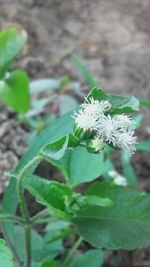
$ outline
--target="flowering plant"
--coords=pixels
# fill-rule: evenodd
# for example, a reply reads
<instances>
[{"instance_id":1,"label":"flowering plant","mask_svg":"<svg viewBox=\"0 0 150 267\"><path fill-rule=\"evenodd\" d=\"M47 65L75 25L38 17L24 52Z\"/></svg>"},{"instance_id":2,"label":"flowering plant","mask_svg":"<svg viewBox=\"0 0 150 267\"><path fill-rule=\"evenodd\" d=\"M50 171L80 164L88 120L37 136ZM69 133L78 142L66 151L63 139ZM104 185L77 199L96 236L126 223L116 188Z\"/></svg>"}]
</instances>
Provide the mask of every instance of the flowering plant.
<instances>
[{"instance_id":1,"label":"flowering plant","mask_svg":"<svg viewBox=\"0 0 150 267\"><path fill-rule=\"evenodd\" d=\"M121 175L116 171L109 155L115 150L128 158L135 152L136 148L140 149L143 144L137 143L134 131L136 126L135 120L131 120L131 114L139 109L141 102L133 97L124 97L108 94L94 84L85 101L75 112L68 113L57 120L40 134L24 155L11 175L11 180L2 200L0 217L2 237L0 241L0 266L51 267L59 266L68 267L79 267L92 262L92 267L102 266L104 249L110 249L115 250L119 249L130 250L150 246L150 193L138 192L133 185L132 181ZM49 180L44 177L40 177L35 169L43 160L59 169L63 176L63 181L59 182L53 179ZM42 206L42 210L38 213L31 216L24 193L26 189ZM82 242L87 242L91 245L91 249L80 255L75 256L75 253ZM77 191L75 187L86 182L92 182L83 193ZM43 235L39 234L36 228L39 224L43 225ZM68 240L70 249L64 248L62 240ZM102 175L103 180L93 181ZM18 206L20 207L21 215L17 211Z\"/></svg>"}]
</instances>

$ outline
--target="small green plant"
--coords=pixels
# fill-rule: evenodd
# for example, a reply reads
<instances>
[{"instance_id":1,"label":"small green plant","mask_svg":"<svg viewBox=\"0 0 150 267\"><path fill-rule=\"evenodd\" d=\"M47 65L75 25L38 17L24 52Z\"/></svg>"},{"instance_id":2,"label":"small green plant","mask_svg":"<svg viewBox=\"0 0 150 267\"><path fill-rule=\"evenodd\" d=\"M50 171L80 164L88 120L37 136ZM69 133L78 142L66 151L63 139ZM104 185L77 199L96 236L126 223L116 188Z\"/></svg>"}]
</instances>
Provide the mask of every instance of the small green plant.
<instances>
[{"instance_id":1,"label":"small green plant","mask_svg":"<svg viewBox=\"0 0 150 267\"><path fill-rule=\"evenodd\" d=\"M20 70L10 71L11 66L14 60L19 53L20 53L24 46L27 38L25 34L20 34L14 29L8 29L1 32L0 33L0 99L6 106L10 107L14 111L22 114L26 113L29 109L30 100L29 93L29 79L27 75L24 71Z\"/></svg>"},{"instance_id":2,"label":"small green plant","mask_svg":"<svg viewBox=\"0 0 150 267\"><path fill-rule=\"evenodd\" d=\"M2 237L0 241L0 266L17 267L54 267L58 266L67 267L80 267L87 266L98 267L102 266L104 249L116 250L120 249L129 250L150 246L150 193L138 192L135 187L136 178L130 164L130 159L135 150L150 150L149 141L137 143L134 131L140 123L140 117L131 118L131 114L138 111L141 105L149 105L148 101L141 101L134 97L127 97L108 94L96 85L93 79L77 57L73 56L74 61L86 79L93 88L85 99L84 103L74 112L70 112L62 116L44 130L31 145L18 164L16 168L11 174L10 183L2 199L0 216ZM64 182L49 180L34 173L36 168L43 160L57 168L63 174ZM26 189L44 208L38 213L31 217L25 196ZM124 169L124 176L117 172L111 159L111 154L115 151L120 152ZM83 253L76 253L81 243L86 241L93 247ZM87 182L91 182L83 194L76 191L76 187ZM35 227L39 224L43 225L43 234L39 234ZM69 249L62 245L64 240L68 240ZM103 182L94 180L103 175ZM19 204L21 215L16 212Z\"/></svg>"}]
</instances>

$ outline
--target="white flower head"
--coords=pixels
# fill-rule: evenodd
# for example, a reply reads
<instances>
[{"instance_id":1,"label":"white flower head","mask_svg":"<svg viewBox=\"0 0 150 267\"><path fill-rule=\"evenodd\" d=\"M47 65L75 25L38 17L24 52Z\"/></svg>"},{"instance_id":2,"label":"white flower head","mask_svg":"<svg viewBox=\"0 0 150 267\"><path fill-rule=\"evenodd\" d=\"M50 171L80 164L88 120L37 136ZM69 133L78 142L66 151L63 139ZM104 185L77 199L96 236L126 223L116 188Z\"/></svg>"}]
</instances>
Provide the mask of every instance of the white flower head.
<instances>
[{"instance_id":1,"label":"white flower head","mask_svg":"<svg viewBox=\"0 0 150 267\"><path fill-rule=\"evenodd\" d=\"M134 154L135 150L135 146L137 139L134 135L134 131L128 131L121 133L116 136L116 145L117 147L122 148L127 151L131 154Z\"/></svg>"},{"instance_id":2,"label":"white flower head","mask_svg":"<svg viewBox=\"0 0 150 267\"><path fill-rule=\"evenodd\" d=\"M86 102L82 104L79 113L75 113L74 117L77 128L81 128L84 132L89 131L93 133L95 138L93 141L94 149L99 150L98 147L106 143L110 144L117 148L121 148L127 151L131 154L133 154L135 150L136 138L134 135L134 128L135 128L131 119L129 116L124 114L111 116L108 112L111 108L111 104L107 101L104 100L100 101L91 98L86 100Z\"/></svg>"},{"instance_id":3,"label":"white flower head","mask_svg":"<svg viewBox=\"0 0 150 267\"><path fill-rule=\"evenodd\" d=\"M135 151L136 138L134 135L134 127L130 118L126 115L122 114L123 115L116 115L112 117L110 115L104 116L104 118L103 119L99 121L99 125L97 133L97 136L102 139L106 142L113 145L113 146L117 148L121 148L128 151L132 155Z\"/></svg>"},{"instance_id":4,"label":"white flower head","mask_svg":"<svg viewBox=\"0 0 150 267\"><path fill-rule=\"evenodd\" d=\"M93 98L90 98L88 101L87 98L85 103L81 105L81 110L80 108L79 113L74 115L75 122L80 129L81 127L84 131L89 130L93 131L94 130L96 131L98 127L99 121L100 120L104 117L104 113L108 108L110 105L108 101L103 101L99 102L98 100L94 100Z\"/></svg>"}]
</instances>

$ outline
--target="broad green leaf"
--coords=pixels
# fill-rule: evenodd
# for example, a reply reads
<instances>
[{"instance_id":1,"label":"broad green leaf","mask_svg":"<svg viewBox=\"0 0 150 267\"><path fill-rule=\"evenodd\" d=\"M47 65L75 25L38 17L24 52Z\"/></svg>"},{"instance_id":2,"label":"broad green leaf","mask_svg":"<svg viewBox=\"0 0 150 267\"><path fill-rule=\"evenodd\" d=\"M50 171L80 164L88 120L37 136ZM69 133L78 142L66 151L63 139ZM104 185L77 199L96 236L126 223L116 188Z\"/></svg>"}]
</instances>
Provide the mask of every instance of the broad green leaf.
<instances>
[{"instance_id":1,"label":"broad green leaf","mask_svg":"<svg viewBox=\"0 0 150 267\"><path fill-rule=\"evenodd\" d=\"M139 110L139 100L136 98L132 96L126 96L108 95L108 96L107 100L113 105L112 109L112 113L115 114L127 113L131 113Z\"/></svg>"},{"instance_id":2,"label":"broad green leaf","mask_svg":"<svg viewBox=\"0 0 150 267\"><path fill-rule=\"evenodd\" d=\"M79 231L81 235L86 240L91 244L99 248L120 249L130 250L138 248L146 247L150 245L150 195L143 192L140 193L133 189L129 188L124 188L110 184L107 182L101 183L97 182L88 190L87 195L97 195L97 196L110 198L114 203L113 207L109 208L93 206L85 206L81 208L77 215L73 220Z\"/></svg>"},{"instance_id":3,"label":"broad green leaf","mask_svg":"<svg viewBox=\"0 0 150 267\"><path fill-rule=\"evenodd\" d=\"M34 80L30 82L30 90L31 94L41 93L42 92L46 90L55 90L59 88L60 86L60 82L59 80L44 78L46 79L40 79Z\"/></svg>"},{"instance_id":4,"label":"broad green leaf","mask_svg":"<svg viewBox=\"0 0 150 267\"><path fill-rule=\"evenodd\" d=\"M51 163L57 167L59 169L60 169L64 176L70 186L76 186L82 183L91 181L95 179L101 175L103 171L103 153L98 154L94 154L90 153L83 147L77 147L73 149L68 149L63 157L63 158L58 161L53 161L52 159Z\"/></svg>"},{"instance_id":5,"label":"broad green leaf","mask_svg":"<svg viewBox=\"0 0 150 267\"><path fill-rule=\"evenodd\" d=\"M97 86L97 85L92 76L86 68L82 63L79 58L76 54L73 54L72 57L72 61L73 63L77 68L80 72L81 74L87 82L91 87Z\"/></svg>"},{"instance_id":6,"label":"broad green leaf","mask_svg":"<svg viewBox=\"0 0 150 267\"><path fill-rule=\"evenodd\" d=\"M107 98L107 94L100 88L98 87L94 87L89 93L87 97L87 99L93 98L93 99L101 101L102 99L106 99Z\"/></svg>"},{"instance_id":7,"label":"broad green leaf","mask_svg":"<svg viewBox=\"0 0 150 267\"><path fill-rule=\"evenodd\" d=\"M72 195L73 193L69 187L63 184L56 182L47 180L43 178L43 179L37 176L33 175L31 177L27 177L25 181L25 186L28 191L35 197L37 201L46 206L53 215L62 214L62 212L65 212L70 203L72 199Z\"/></svg>"},{"instance_id":8,"label":"broad green leaf","mask_svg":"<svg viewBox=\"0 0 150 267\"><path fill-rule=\"evenodd\" d=\"M103 253L101 250L95 249L91 249L93 250L89 250L83 254L79 256L74 258L67 267L85 267L83 266L90 267L101 267L103 263L104 260Z\"/></svg>"},{"instance_id":9,"label":"broad green leaf","mask_svg":"<svg viewBox=\"0 0 150 267\"><path fill-rule=\"evenodd\" d=\"M121 161L123 169L123 173L127 180L130 185L137 186L137 179L133 168L131 162L131 157L128 152L122 152L121 155Z\"/></svg>"},{"instance_id":10,"label":"broad green leaf","mask_svg":"<svg viewBox=\"0 0 150 267\"><path fill-rule=\"evenodd\" d=\"M142 151L150 151L150 140L145 140L147 141L142 141L140 142L136 145L136 149Z\"/></svg>"},{"instance_id":11,"label":"broad green leaf","mask_svg":"<svg viewBox=\"0 0 150 267\"><path fill-rule=\"evenodd\" d=\"M19 53L20 53L26 42L27 38L25 35L22 35L15 30L16 29L8 29L1 32L0 33L0 77L2 77L7 69L8 69L12 62Z\"/></svg>"},{"instance_id":12,"label":"broad green leaf","mask_svg":"<svg viewBox=\"0 0 150 267\"><path fill-rule=\"evenodd\" d=\"M7 246L4 240L2 239L0 239L0 266L3 267L15 267L14 260L13 262L13 257L11 252Z\"/></svg>"},{"instance_id":13,"label":"broad green leaf","mask_svg":"<svg viewBox=\"0 0 150 267\"><path fill-rule=\"evenodd\" d=\"M20 113L24 113L28 111L30 103L29 88L29 79L25 72L19 70L17 71L12 72L6 80L0 81L0 101L1 99L4 103L6 105L10 107L15 111Z\"/></svg>"},{"instance_id":14,"label":"broad green leaf","mask_svg":"<svg viewBox=\"0 0 150 267\"><path fill-rule=\"evenodd\" d=\"M69 140L69 136L65 136L63 137L57 141L46 145L41 151L42 152L40 152L42 156L43 156L45 160L50 161L51 159L58 160L62 158L65 153L66 150L68 145Z\"/></svg>"}]
</instances>

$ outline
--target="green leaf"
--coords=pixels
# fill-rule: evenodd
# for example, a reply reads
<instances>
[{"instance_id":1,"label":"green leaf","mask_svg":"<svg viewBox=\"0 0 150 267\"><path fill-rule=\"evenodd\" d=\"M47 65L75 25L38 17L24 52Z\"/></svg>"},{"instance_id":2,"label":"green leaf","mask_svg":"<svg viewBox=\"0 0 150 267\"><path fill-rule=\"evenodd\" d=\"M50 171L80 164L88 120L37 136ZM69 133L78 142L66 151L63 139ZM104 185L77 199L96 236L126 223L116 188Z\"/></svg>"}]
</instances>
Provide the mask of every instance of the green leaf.
<instances>
[{"instance_id":1,"label":"green leaf","mask_svg":"<svg viewBox=\"0 0 150 267\"><path fill-rule=\"evenodd\" d=\"M65 136L63 137L57 141L46 145L41 151L42 152L40 152L42 156L43 156L45 160L50 161L51 159L58 160L62 158L65 153L66 150L68 145L69 140L69 136Z\"/></svg>"},{"instance_id":2,"label":"green leaf","mask_svg":"<svg viewBox=\"0 0 150 267\"><path fill-rule=\"evenodd\" d=\"M139 100L136 98L132 96L122 96L112 95L108 95L108 96L107 100L113 105L112 112L113 114L130 113L134 112L139 110Z\"/></svg>"},{"instance_id":3,"label":"green leaf","mask_svg":"<svg viewBox=\"0 0 150 267\"><path fill-rule=\"evenodd\" d=\"M150 100L147 100L139 99L140 103L140 106L145 107L150 107Z\"/></svg>"},{"instance_id":4,"label":"green leaf","mask_svg":"<svg viewBox=\"0 0 150 267\"><path fill-rule=\"evenodd\" d=\"M24 34L24 36L19 33L14 29L8 29L1 32L0 33L0 77L2 77L7 69L8 69L12 62L19 53L20 53L26 42L27 38Z\"/></svg>"},{"instance_id":5,"label":"green leaf","mask_svg":"<svg viewBox=\"0 0 150 267\"><path fill-rule=\"evenodd\" d=\"M122 152L121 155L121 161L123 169L123 173L127 180L129 184L134 185L132 186L137 186L137 179L133 168L131 164L131 158L128 152Z\"/></svg>"},{"instance_id":6,"label":"green leaf","mask_svg":"<svg viewBox=\"0 0 150 267\"><path fill-rule=\"evenodd\" d=\"M82 255L79 256L74 258L68 266L69 267L82 267L84 266L89 267L93 266L91 267L101 267L103 263L104 259L103 256L103 252L100 250L94 249L96 250L92 249L94 250L89 250Z\"/></svg>"},{"instance_id":7,"label":"green leaf","mask_svg":"<svg viewBox=\"0 0 150 267\"><path fill-rule=\"evenodd\" d=\"M46 232L45 236L45 240L47 240L47 242L52 242L59 239L63 239L67 237L66 236L70 235L71 232L70 223L71 222L61 221L60 220L58 221L55 220L51 222L46 225L45 232Z\"/></svg>"},{"instance_id":8,"label":"green leaf","mask_svg":"<svg viewBox=\"0 0 150 267\"><path fill-rule=\"evenodd\" d=\"M86 68L82 63L79 58L76 54L73 54L72 57L72 61L73 63L77 68L80 72L81 74L87 82L91 87L97 86L97 85L92 76Z\"/></svg>"},{"instance_id":9,"label":"green leaf","mask_svg":"<svg viewBox=\"0 0 150 267\"><path fill-rule=\"evenodd\" d=\"M44 145L48 144L48 143L56 141L62 137L70 133L73 127L73 120L71 117L71 113L69 113L55 121L54 123L49 126L40 134L27 151L19 162L15 171L15 175L17 175L26 164L37 155ZM18 203L18 199L16 189L16 179L12 178L11 179L9 185L6 190L2 203L5 214L6 213L15 214ZM7 228L7 231L9 227L10 229L10 223ZM34 171L34 170L35 169L31 170Z\"/></svg>"},{"instance_id":10,"label":"green leaf","mask_svg":"<svg viewBox=\"0 0 150 267\"><path fill-rule=\"evenodd\" d=\"M101 175L103 171L103 153L98 154L94 154L90 153L83 147L77 147L73 149L68 149L63 157L63 158L58 161L53 161L52 159L51 163L59 169L63 174L69 185L73 187L78 185L82 183L91 181L95 179Z\"/></svg>"},{"instance_id":11,"label":"green leaf","mask_svg":"<svg viewBox=\"0 0 150 267\"><path fill-rule=\"evenodd\" d=\"M136 149L140 151L150 151L150 140L145 140L147 141L143 141L139 142L136 146Z\"/></svg>"},{"instance_id":12,"label":"green leaf","mask_svg":"<svg viewBox=\"0 0 150 267\"><path fill-rule=\"evenodd\" d=\"M10 107L15 111L20 113L24 113L28 111L30 102L29 89L29 79L25 72L21 71L15 71L14 73L13 71L5 81L0 81L0 98L4 103L6 105Z\"/></svg>"},{"instance_id":13,"label":"green leaf","mask_svg":"<svg viewBox=\"0 0 150 267\"><path fill-rule=\"evenodd\" d=\"M87 204L96 206L105 207L110 207L114 204L113 203L109 198L104 198L97 196L86 196L85 199L86 197Z\"/></svg>"},{"instance_id":14,"label":"green leaf","mask_svg":"<svg viewBox=\"0 0 150 267\"><path fill-rule=\"evenodd\" d=\"M102 99L106 99L107 98L107 94L100 88L98 87L94 87L89 93L87 97L87 99L93 98L93 99L101 101Z\"/></svg>"},{"instance_id":15,"label":"green leaf","mask_svg":"<svg viewBox=\"0 0 150 267\"><path fill-rule=\"evenodd\" d=\"M13 257L11 252L7 246L4 240L2 239L0 239L0 266L11 267L15 267L14 260L13 262Z\"/></svg>"},{"instance_id":16,"label":"green leaf","mask_svg":"<svg viewBox=\"0 0 150 267\"><path fill-rule=\"evenodd\" d=\"M63 184L57 182L46 180L34 175L30 176L25 179L25 183L24 185L29 192L35 197L37 201L46 206L53 215L62 214L62 212L65 212L70 203L72 199L72 195L73 193L69 187Z\"/></svg>"},{"instance_id":17,"label":"green leaf","mask_svg":"<svg viewBox=\"0 0 150 267\"><path fill-rule=\"evenodd\" d=\"M109 182L99 183L97 182L88 190L87 195L97 195L97 196L110 198L114 203L113 207L109 208L93 206L85 206L81 208L77 215L73 220L79 231L81 235L86 240L91 244L99 248L120 249L130 250L138 248L146 247L150 245L150 195L145 193L144 192L140 193L133 189L129 188L124 188L107 183Z\"/></svg>"},{"instance_id":18,"label":"green leaf","mask_svg":"<svg viewBox=\"0 0 150 267\"><path fill-rule=\"evenodd\" d=\"M57 256L62 249L62 243L63 242L59 241L48 243L46 242L44 237L43 237L34 230L32 230L31 233L31 237L32 243L31 241L32 256L32 260L35 264L36 261L37 265L35 266L38 266L38 263L42 264L42 262L49 260L49 261L55 258L55 256ZM23 227L17 226L15 226L14 229L12 241L17 251L17 252L23 262L25 259L25 248L24 231ZM4 265L1 266L5 266L5 263ZM17 239L16 237L17 235Z\"/></svg>"}]
</instances>

